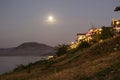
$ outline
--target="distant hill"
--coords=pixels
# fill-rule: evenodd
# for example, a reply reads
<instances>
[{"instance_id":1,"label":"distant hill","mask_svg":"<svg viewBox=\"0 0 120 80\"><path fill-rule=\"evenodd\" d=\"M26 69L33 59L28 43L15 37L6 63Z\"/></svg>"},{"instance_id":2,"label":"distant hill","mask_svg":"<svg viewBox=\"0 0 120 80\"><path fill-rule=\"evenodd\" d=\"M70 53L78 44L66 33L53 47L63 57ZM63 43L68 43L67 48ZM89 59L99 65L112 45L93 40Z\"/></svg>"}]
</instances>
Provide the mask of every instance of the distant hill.
<instances>
[{"instance_id":1,"label":"distant hill","mask_svg":"<svg viewBox=\"0 0 120 80\"><path fill-rule=\"evenodd\" d=\"M44 44L33 42L26 42L28 43L24 43L16 47L12 48L0 48L0 56L40 56L51 55L55 55L54 50L54 48L50 46Z\"/></svg>"}]
</instances>

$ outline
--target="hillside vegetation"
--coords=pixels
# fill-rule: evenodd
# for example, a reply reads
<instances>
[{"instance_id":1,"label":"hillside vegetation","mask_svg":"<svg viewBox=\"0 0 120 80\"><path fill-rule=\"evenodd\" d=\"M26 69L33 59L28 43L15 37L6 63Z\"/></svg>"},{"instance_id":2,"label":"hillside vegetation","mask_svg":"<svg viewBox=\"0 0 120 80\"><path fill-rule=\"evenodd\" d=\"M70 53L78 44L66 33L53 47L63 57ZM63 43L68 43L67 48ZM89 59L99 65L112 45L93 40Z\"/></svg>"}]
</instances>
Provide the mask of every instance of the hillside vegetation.
<instances>
[{"instance_id":1,"label":"hillside vegetation","mask_svg":"<svg viewBox=\"0 0 120 80\"><path fill-rule=\"evenodd\" d=\"M30 63L29 65L25 66L21 65L16 68L13 72L7 73L0 76L0 80L120 80L120 43L120 36L114 38L112 38L105 40L104 41L100 43L96 43L90 47L82 50L78 50L75 52L73 52L67 53L59 57L57 57L53 59L49 60L39 61L35 63Z\"/></svg>"}]
</instances>

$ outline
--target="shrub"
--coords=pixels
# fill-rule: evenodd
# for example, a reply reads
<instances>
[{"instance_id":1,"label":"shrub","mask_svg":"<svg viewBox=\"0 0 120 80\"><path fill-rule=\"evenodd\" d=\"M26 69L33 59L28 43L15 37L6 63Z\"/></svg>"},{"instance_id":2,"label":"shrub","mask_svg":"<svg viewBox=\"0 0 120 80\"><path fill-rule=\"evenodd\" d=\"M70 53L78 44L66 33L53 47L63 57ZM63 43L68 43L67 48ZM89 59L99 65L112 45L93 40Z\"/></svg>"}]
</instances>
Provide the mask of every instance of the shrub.
<instances>
[{"instance_id":1,"label":"shrub","mask_svg":"<svg viewBox=\"0 0 120 80\"><path fill-rule=\"evenodd\" d=\"M86 41L82 41L78 46L78 49L82 49L90 47L92 45L90 43Z\"/></svg>"},{"instance_id":2,"label":"shrub","mask_svg":"<svg viewBox=\"0 0 120 80\"><path fill-rule=\"evenodd\" d=\"M61 45L59 44L56 48L56 52L57 56L60 56L68 52L68 45L63 44Z\"/></svg>"},{"instance_id":3,"label":"shrub","mask_svg":"<svg viewBox=\"0 0 120 80\"><path fill-rule=\"evenodd\" d=\"M100 78L98 79L103 78L101 79L109 78L109 76L107 75L113 75L112 78L112 79L109 80L120 80L119 73L120 75L119 67L120 69L120 62L119 62L117 63L116 63L112 65L107 68L101 70L95 73L96 74L92 77ZM114 76L113 74L115 74Z\"/></svg>"},{"instance_id":4,"label":"shrub","mask_svg":"<svg viewBox=\"0 0 120 80\"><path fill-rule=\"evenodd\" d=\"M112 27L104 27L103 25L101 35L100 34L100 39L104 39L102 40L110 38L114 36L114 31Z\"/></svg>"},{"instance_id":5,"label":"shrub","mask_svg":"<svg viewBox=\"0 0 120 80\"><path fill-rule=\"evenodd\" d=\"M25 67L25 66L21 64L20 65L16 65L18 66L12 71L20 71L26 68Z\"/></svg>"},{"instance_id":6,"label":"shrub","mask_svg":"<svg viewBox=\"0 0 120 80\"><path fill-rule=\"evenodd\" d=\"M93 54L97 54L110 53L115 51L120 50L120 37L116 37L114 38L105 40L101 43L98 43L90 48L90 49Z\"/></svg>"},{"instance_id":7,"label":"shrub","mask_svg":"<svg viewBox=\"0 0 120 80\"><path fill-rule=\"evenodd\" d=\"M93 36L93 42L100 42L98 41L108 39L114 36L114 31L112 27L104 27L103 25L101 33L98 34L94 33Z\"/></svg>"}]
</instances>

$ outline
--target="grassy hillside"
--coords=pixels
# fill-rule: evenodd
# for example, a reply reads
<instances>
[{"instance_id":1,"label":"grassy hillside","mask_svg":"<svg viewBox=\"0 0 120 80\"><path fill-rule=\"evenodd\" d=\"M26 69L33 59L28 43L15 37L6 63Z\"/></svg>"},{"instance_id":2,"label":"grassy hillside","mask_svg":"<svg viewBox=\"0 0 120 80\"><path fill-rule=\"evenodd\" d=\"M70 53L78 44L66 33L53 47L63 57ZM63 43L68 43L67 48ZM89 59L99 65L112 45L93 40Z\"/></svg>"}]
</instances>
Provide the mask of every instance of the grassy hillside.
<instances>
[{"instance_id":1,"label":"grassy hillside","mask_svg":"<svg viewBox=\"0 0 120 80\"><path fill-rule=\"evenodd\" d=\"M66 53L66 54L56 58L52 59L48 61L47 60L43 61L39 61L35 63L32 63L26 66L21 65L12 72L4 74L0 76L0 80L120 80L120 43L120 37L115 37L117 38L112 38L104 41L101 43L97 43L92 46L89 48L83 50L79 50L76 52Z\"/></svg>"}]
</instances>

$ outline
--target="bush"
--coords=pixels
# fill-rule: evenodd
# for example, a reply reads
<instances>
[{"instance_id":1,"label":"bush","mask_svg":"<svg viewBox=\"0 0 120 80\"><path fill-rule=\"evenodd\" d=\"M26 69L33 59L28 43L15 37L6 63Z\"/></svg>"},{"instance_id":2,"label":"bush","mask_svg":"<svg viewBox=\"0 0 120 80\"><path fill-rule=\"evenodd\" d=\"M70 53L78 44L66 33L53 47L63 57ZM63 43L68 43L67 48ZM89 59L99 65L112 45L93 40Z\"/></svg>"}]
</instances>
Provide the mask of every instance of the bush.
<instances>
[{"instance_id":1,"label":"bush","mask_svg":"<svg viewBox=\"0 0 120 80\"><path fill-rule=\"evenodd\" d=\"M82 49L90 47L92 45L90 43L86 41L82 41L78 46L78 49Z\"/></svg>"},{"instance_id":2,"label":"bush","mask_svg":"<svg viewBox=\"0 0 120 80\"><path fill-rule=\"evenodd\" d=\"M113 52L120 50L120 37L118 37L114 38L105 40L101 43L98 43L90 48L91 52L91 53L95 54L99 54L99 55L104 53L105 54Z\"/></svg>"},{"instance_id":3,"label":"bush","mask_svg":"<svg viewBox=\"0 0 120 80\"><path fill-rule=\"evenodd\" d=\"M113 75L112 77L112 79L109 80L120 80L120 77L119 77L120 71L119 71L119 68L120 68L120 62L116 63L108 67L108 68L103 69L95 73L95 75L93 77L95 77L99 79L102 78L102 80L104 79L104 80L106 80L106 78L109 78L109 76L108 75ZM114 74L114 75L113 75Z\"/></svg>"},{"instance_id":4,"label":"bush","mask_svg":"<svg viewBox=\"0 0 120 80\"><path fill-rule=\"evenodd\" d=\"M103 25L102 29L102 32L100 36L100 39L104 39L102 40L110 38L114 36L114 31L112 27L105 27Z\"/></svg>"},{"instance_id":5,"label":"bush","mask_svg":"<svg viewBox=\"0 0 120 80\"><path fill-rule=\"evenodd\" d=\"M13 71L20 71L26 68L25 67L23 64L22 64L18 65L17 66Z\"/></svg>"},{"instance_id":6,"label":"bush","mask_svg":"<svg viewBox=\"0 0 120 80\"><path fill-rule=\"evenodd\" d=\"M114 31L112 27L104 27L103 25L101 33L97 34L95 34L97 33L93 34L93 42L95 42L95 43L100 41L101 40L109 39L110 38L114 36Z\"/></svg>"},{"instance_id":7,"label":"bush","mask_svg":"<svg viewBox=\"0 0 120 80\"><path fill-rule=\"evenodd\" d=\"M63 45L58 45L56 48L56 52L57 56L60 56L68 52L68 45L62 44Z\"/></svg>"}]
</instances>

